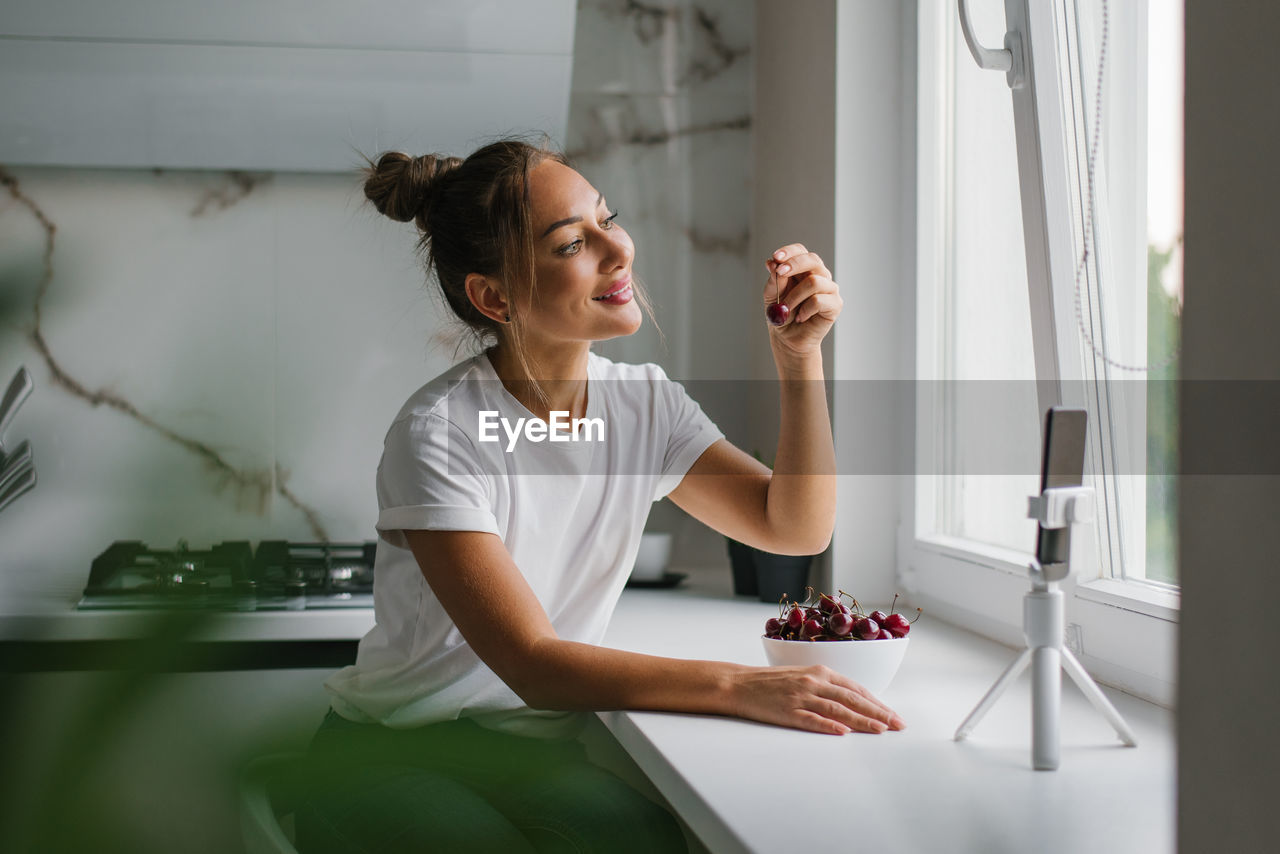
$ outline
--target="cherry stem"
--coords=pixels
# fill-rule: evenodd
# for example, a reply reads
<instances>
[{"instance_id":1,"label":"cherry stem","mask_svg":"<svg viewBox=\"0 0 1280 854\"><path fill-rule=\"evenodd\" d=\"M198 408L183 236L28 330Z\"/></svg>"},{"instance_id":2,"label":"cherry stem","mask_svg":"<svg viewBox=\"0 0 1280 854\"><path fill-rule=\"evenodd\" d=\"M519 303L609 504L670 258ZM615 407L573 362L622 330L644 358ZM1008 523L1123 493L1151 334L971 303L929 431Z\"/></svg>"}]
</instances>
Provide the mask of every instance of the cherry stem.
<instances>
[{"instance_id":1,"label":"cherry stem","mask_svg":"<svg viewBox=\"0 0 1280 854\"><path fill-rule=\"evenodd\" d=\"M840 596L847 596L853 604L854 611L860 615L864 615L862 607L856 598L841 589L837 589Z\"/></svg>"}]
</instances>

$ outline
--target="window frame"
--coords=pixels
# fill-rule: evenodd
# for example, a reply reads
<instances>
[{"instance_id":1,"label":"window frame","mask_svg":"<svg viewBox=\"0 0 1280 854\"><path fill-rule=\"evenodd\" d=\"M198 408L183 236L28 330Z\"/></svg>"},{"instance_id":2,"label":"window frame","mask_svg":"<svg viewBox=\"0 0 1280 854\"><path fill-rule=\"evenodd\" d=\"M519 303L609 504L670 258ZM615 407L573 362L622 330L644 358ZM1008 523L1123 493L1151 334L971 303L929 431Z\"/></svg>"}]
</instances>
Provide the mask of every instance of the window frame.
<instances>
[{"instance_id":1,"label":"window frame","mask_svg":"<svg viewBox=\"0 0 1280 854\"><path fill-rule=\"evenodd\" d=\"M1023 228L1031 237L1026 246L1040 410L1058 404L1088 409L1090 421L1104 429L1091 431L1086 463L1086 482L1098 491L1099 519L1094 525L1080 526L1073 536L1073 576L1066 584L1068 644L1095 678L1167 706L1173 704L1180 592L1165 585L1122 577L1117 529L1119 514L1115 481L1094 473L1114 470L1117 450L1109 440L1114 401L1106 382L1105 365L1081 351L1074 304L1075 267L1084 206L1080 153L1072 147L1085 138L1082 111L1065 109L1064 98L1080 99L1080 81L1071 79L1071 64L1059 62L1060 49L1076 50L1073 0L1036 1L1004 0L1010 28L1027 25L1028 71L1035 85L1012 90L1019 147L1020 185L1032 175L1037 185L1023 192ZM958 0L917 0L916 188L915 281L917 291L910 323L916 334L917 378L927 379L946 340L947 285L951 280L948 236L953 207L950 194L952 107L948 76L957 58ZM1026 553L936 534L922 521L936 518L939 476L915 475L904 478L897 549L897 579L928 611L1014 646L1022 646L1021 599L1029 588ZM937 398L947 383L916 382L914 471L938 471L926 463L941 453L936 421L919 415L945 403ZM1081 283L1085 322L1099 329L1096 253ZM1095 192L1104 199L1105 176L1095 175ZM991 74L992 85L1005 86L1003 75ZM1063 122L1075 122L1072 134Z\"/></svg>"}]
</instances>

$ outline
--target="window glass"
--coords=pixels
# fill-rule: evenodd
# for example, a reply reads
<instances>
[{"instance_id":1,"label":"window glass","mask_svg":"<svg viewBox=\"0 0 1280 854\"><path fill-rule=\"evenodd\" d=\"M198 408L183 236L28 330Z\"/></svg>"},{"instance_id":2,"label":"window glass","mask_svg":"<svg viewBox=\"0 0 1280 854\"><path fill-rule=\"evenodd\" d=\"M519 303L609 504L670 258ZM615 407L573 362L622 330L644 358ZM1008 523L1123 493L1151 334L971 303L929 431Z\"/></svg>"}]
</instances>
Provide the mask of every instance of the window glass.
<instances>
[{"instance_id":1,"label":"window glass","mask_svg":"<svg viewBox=\"0 0 1280 854\"><path fill-rule=\"evenodd\" d=\"M1078 42L1071 55L1079 82L1074 104L1081 116L1084 139L1078 141L1080 176L1088 175L1087 153L1095 150L1092 249L1098 286L1096 323L1081 336L1084 352L1107 382L1113 417L1108 423L1111 472L1104 487L1117 506L1118 542L1112 544L1117 564L1112 572L1127 579L1176 584L1176 488L1177 396L1182 238L1182 4L1171 0L1075 0Z\"/></svg>"},{"instance_id":2,"label":"window glass","mask_svg":"<svg viewBox=\"0 0 1280 854\"><path fill-rule=\"evenodd\" d=\"M1179 377L1180 321L1182 303L1184 38L1182 2L1156 0L1149 9L1148 31L1147 174L1147 363L1160 366L1151 372L1147 401L1149 475L1146 496L1146 578L1176 585L1178 578L1176 559L1177 494L1175 473L1177 460L1177 406L1176 381Z\"/></svg>"},{"instance_id":3,"label":"window glass","mask_svg":"<svg viewBox=\"0 0 1280 854\"><path fill-rule=\"evenodd\" d=\"M1039 419L1033 384L1035 374L1012 102L1001 75L981 70L971 58L953 14L948 16L951 44L951 116L951 269L945 342L938 350L944 362L940 373L945 379L943 464L946 475L940 485L939 530L947 535L1026 552L1035 548L1035 523L1025 518L1027 496L1039 491L1033 463L1039 458ZM1004 32L1004 13L1001 3L970 3L977 32L989 43L998 44ZM1013 471L1015 461L1032 461L1032 470Z\"/></svg>"}]
</instances>

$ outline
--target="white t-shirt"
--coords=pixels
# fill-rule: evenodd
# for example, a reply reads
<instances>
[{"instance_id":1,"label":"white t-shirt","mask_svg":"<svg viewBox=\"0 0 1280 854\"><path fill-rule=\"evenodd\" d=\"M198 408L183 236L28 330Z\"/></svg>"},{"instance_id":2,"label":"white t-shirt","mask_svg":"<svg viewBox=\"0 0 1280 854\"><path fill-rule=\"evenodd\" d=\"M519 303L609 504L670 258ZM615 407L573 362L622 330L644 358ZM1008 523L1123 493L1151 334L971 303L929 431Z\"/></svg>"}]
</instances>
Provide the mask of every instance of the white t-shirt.
<instances>
[{"instance_id":1,"label":"white t-shirt","mask_svg":"<svg viewBox=\"0 0 1280 854\"><path fill-rule=\"evenodd\" d=\"M537 441L516 425L534 416L504 388L485 353L466 360L428 383L409 398L389 429L377 475L379 517L374 592L376 625L359 643L357 661L325 681L335 710L346 718L404 729L466 716L489 728L532 736L561 737L581 726L581 714L531 710L470 648L424 579L404 537L403 530L464 530L497 533L540 602L561 639L599 644L634 561L650 506L675 488L700 455L723 435L683 389L654 364L622 365L591 352L588 365L587 411L576 441Z\"/></svg>"}]
</instances>

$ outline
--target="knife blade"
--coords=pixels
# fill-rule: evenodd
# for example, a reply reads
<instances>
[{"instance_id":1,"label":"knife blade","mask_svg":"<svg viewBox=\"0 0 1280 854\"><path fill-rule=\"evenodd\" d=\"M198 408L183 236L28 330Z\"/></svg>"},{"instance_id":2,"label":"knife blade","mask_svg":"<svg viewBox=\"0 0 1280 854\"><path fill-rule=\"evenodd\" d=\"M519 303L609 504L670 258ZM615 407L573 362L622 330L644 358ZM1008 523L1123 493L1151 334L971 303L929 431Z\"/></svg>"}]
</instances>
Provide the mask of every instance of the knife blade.
<instances>
[{"instance_id":1,"label":"knife blade","mask_svg":"<svg viewBox=\"0 0 1280 854\"><path fill-rule=\"evenodd\" d=\"M0 402L0 448L3 448L3 436L10 422L23 402L33 389L33 382L30 374L23 365L15 375L7 389L3 398Z\"/></svg>"},{"instance_id":2,"label":"knife blade","mask_svg":"<svg viewBox=\"0 0 1280 854\"><path fill-rule=\"evenodd\" d=\"M32 457L32 452L29 440L23 440L15 449L12 454L5 454L2 447L0 447L0 470L6 473L19 463L19 461L29 461Z\"/></svg>"},{"instance_id":3,"label":"knife blade","mask_svg":"<svg viewBox=\"0 0 1280 854\"><path fill-rule=\"evenodd\" d=\"M28 458L6 466L0 473L0 495L13 482L22 476L27 470L35 468L33 462L28 455Z\"/></svg>"},{"instance_id":4,"label":"knife blade","mask_svg":"<svg viewBox=\"0 0 1280 854\"><path fill-rule=\"evenodd\" d=\"M0 511L4 510L10 504L23 494L35 487L37 481L35 469L32 467L27 469L25 474L15 480L0 493Z\"/></svg>"}]
</instances>

